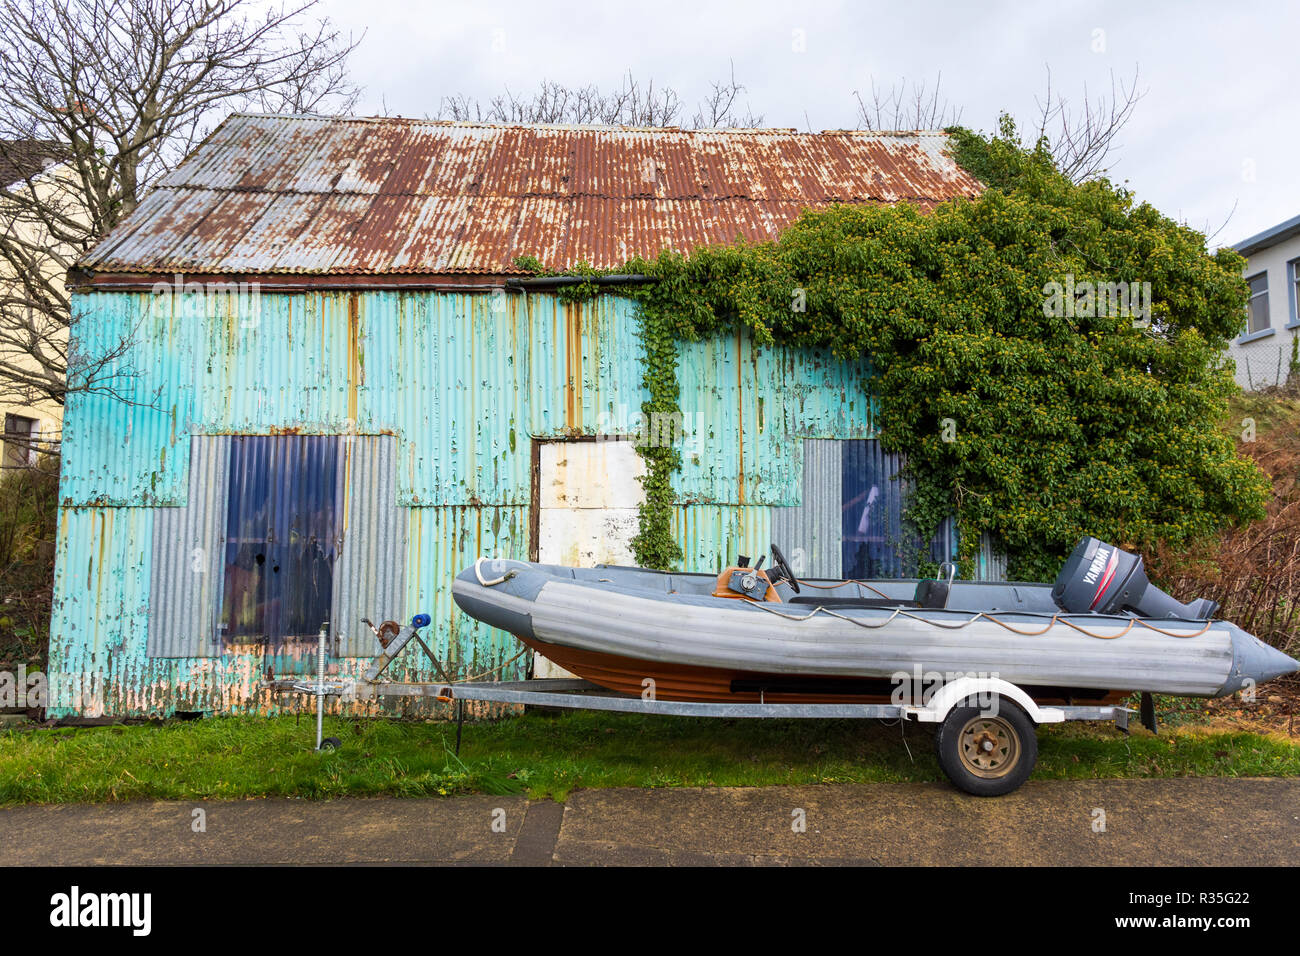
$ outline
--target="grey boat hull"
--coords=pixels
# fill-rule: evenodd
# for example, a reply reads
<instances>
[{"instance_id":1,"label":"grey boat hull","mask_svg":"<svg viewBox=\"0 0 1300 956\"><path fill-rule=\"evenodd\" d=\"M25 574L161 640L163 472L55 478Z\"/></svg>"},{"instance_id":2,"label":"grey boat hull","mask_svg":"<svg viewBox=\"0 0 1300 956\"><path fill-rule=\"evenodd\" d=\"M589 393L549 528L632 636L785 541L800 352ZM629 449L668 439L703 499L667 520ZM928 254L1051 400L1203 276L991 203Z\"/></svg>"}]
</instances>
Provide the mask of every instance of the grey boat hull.
<instances>
[{"instance_id":1,"label":"grey boat hull","mask_svg":"<svg viewBox=\"0 0 1300 956\"><path fill-rule=\"evenodd\" d=\"M744 601L710 596L714 576L659 573L627 568L578 569L514 561L484 560L460 573L453 586L454 600L467 614L508 631L538 648L563 649L594 673L581 675L600 682L608 661L626 661L625 674L662 671L880 681L951 679L956 675L992 676L1025 687L1147 691L1188 696L1221 696L1295 670L1300 664L1226 621L1151 620L1090 614L1069 615L1056 612L1046 584L977 585L958 581L947 609L819 608L815 605ZM869 590L901 599L914 582L878 581ZM842 594L847 584L804 582L829 594Z\"/></svg>"}]
</instances>

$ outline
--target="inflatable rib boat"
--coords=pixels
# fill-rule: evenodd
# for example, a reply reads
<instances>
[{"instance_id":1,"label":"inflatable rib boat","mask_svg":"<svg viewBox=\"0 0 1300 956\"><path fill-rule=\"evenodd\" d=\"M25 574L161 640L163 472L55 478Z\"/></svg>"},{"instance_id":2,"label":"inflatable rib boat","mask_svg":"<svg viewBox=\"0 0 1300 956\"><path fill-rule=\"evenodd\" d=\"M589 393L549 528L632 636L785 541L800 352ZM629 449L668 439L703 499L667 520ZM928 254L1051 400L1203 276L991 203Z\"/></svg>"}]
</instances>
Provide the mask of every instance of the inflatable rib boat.
<instances>
[{"instance_id":1,"label":"inflatable rib boat","mask_svg":"<svg viewBox=\"0 0 1300 956\"><path fill-rule=\"evenodd\" d=\"M775 544L771 572L742 558L719 575L665 573L646 569L606 566L587 569L483 558L457 576L452 589L457 606L475 618L504 629L553 662L587 680L613 690L639 694L650 685L659 699L759 701L887 700L901 681L951 680L958 675L994 676L1015 683L1041 703L1116 702L1135 691L1216 698L1300 669L1300 663L1226 621L1212 619L1218 606L1203 600L1183 605L1149 583L1140 558L1090 537L1081 541L1054 584L895 580L798 580Z\"/></svg>"}]
</instances>

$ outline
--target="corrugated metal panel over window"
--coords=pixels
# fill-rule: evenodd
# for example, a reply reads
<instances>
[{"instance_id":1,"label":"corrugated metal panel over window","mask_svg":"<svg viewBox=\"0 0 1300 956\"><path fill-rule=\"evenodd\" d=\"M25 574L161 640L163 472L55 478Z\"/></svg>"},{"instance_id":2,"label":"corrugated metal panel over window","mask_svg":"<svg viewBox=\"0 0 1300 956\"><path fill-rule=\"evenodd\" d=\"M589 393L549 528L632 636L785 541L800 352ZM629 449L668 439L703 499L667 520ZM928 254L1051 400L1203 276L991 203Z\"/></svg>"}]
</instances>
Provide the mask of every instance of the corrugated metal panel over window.
<instances>
[{"instance_id":1,"label":"corrugated metal panel over window","mask_svg":"<svg viewBox=\"0 0 1300 956\"><path fill-rule=\"evenodd\" d=\"M847 578L891 578L909 576L915 573L918 546L913 536L905 534L902 519L905 503L906 486L896 477L902 465L898 456L884 452L878 439L843 442L841 465L841 495L842 575Z\"/></svg>"},{"instance_id":2,"label":"corrugated metal panel over window","mask_svg":"<svg viewBox=\"0 0 1300 956\"><path fill-rule=\"evenodd\" d=\"M904 519L910 485L897 477L905 463L902 456L885 452L877 439L844 441L842 460L842 573L845 578L896 578L917 576L921 562L939 563L955 561L957 553L957 530L951 517L942 522L929 542L924 542Z\"/></svg>"},{"instance_id":3,"label":"corrugated metal panel over window","mask_svg":"<svg viewBox=\"0 0 1300 956\"><path fill-rule=\"evenodd\" d=\"M329 618L333 592L333 575L338 546L336 504L339 439L332 436L233 436L230 445L230 485L226 531L224 577L221 623L226 644L261 643L277 649L285 640L313 638Z\"/></svg>"},{"instance_id":4,"label":"corrugated metal panel over window","mask_svg":"<svg viewBox=\"0 0 1300 956\"><path fill-rule=\"evenodd\" d=\"M986 581L1008 581L1008 557L997 541L986 532L981 537L976 574L976 579Z\"/></svg>"},{"instance_id":5,"label":"corrugated metal panel over window","mask_svg":"<svg viewBox=\"0 0 1300 956\"><path fill-rule=\"evenodd\" d=\"M344 656L372 656L378 644L358 618L403 617L408 510L396 504L396 440L390 436L195 436L191 441L191 463L186 506L157 509L152 552L148 655L152 657L216 657L232 645L258 644L277 651L288 641L313 640L323 622L330 621L334 652Z\"/></svg>"},{"instance_id":6,"label":"corrugated metal panel over window","mask_svg":"<svg viewBox=\"0 0 1300 956\"><path fill-rule=\"evenodd\" d=\"M150 612L148 622L147 656L152 657L201 657L220 656L222 649L217 615L221 604L229 463L229 439L224 436L192 436L187 505L156 509L151 548Z\"/></svg>"},{"instance_id":7,"label":"corrugated metal panel over window","mask_svg":"<svg viewBox=\"0 0 1300 956\"><path fill-rule=\"evenodd\" d=\"M903 465L900 456L884 452L877 439L827 440L807 439L804 443L804 465L800 506L772 508L772 535L796 571L812 578L892 578L916 576L920 561L942 562L956 558L956 533L952 520L945 521L927 546L903 522L908 487L896 477Z\"/></svg>"}]
</instances>

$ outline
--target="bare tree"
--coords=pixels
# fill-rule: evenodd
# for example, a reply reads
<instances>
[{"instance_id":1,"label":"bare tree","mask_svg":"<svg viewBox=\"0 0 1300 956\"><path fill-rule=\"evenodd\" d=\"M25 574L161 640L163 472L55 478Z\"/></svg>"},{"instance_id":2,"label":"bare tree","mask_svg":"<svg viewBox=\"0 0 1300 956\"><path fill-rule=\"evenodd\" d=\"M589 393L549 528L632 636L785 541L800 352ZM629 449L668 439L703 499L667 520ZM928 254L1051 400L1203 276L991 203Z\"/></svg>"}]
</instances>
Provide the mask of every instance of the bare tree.
<instances>
[{"instance_id":1,"label":"bare tree","mask_svg":"<svg viewBox=\"0 0 1300 956\"><path fill-rule=\"evenodd\" d=\"M617 87L603 89L595 84L571 87L544 79L533 94L519 95L508 89L484 102L463 94L442 98L436 118L458 121L515 124L589 124L646 127L670 127L682 124L683 100L673 88L657 86L653 79L641 81L629 71ZM714 83L686 124L694 128L761 126L764 119L749 112L747 105L741 113L740 97L746 88L736 81L733 67L728 79Z\"/></svg>"},{"instance_id":2,"label":"bare tree","mask_svg":"<svg viewBox=\"0 0 1300 956\"><path fill-rule=\"evenodd\" d=\"M1131 80L1117 79L1112 71L1110 93L1093 97L1085 85L1080 99L1076 103L1054 87L1050 67L1047 72L1045 93L1036 100L1038 112L1029 146L1042 142L1061 171L1076 183L1106 174L1118 147L1117 138L1147 91L1139 89L1139 69L1135 67ZM886 89L878 88L873 77L869 96L865 98L856 90L858 128L879 131L938 129L958 125L963 112L941 96L941 73L930 87L926 82L909 83L905 78Z\"/></svg>"},{"instance_id":3,"label":"bare tree","mask_svg":"<svg viewBox=\"0 0 1300 956\"><path fill-rule=\"evenodd\" d=\"M711 82L709 91L701 101L690 125L695 129L714 128L757 128L763 126L763 115L752 113L746 101L743 112L740 111L740 97L747 89L736 80L734 66L732 61L727 79Z\"/></svg>"},{"instance_id":4,"label":"bare tree","mask_svg":"<svg viewBox=\"0 0 1300 956\"><path fill-rule=\"evenodd\" d=\"M0 399L27 404L64 401L70 388L125 393L114 382L130 343L122 340L76 356L67 347L72 305L61 281L71 266L140 202L150 185L179 162L222 116L237 110L301 112L351 108L359 92L347 79L346 60L357 44L323 19L312 19L316 0L293 0L289 5L269 7L251 0L0 0L0 168L18 171L0 186ZM31 163L33 143L46 150L48 162Z\"/></svg>"},{"instance_id":5,"label":"bare tree","mask_svg":"<svg viewBox=\"0 0 1300 956\"><path fill-rule=\"evenodd\" d=\"M858 90L853 92L858 106L858 128L874 131L931 130L957 125L960 121L962 109L953 107L940 96L942 73L938 73L931 90L924 81L910 83L905 79L894 84L887 90L878 89L873 76L869 98L865 100Z\"/></svg>"},{"instance_id":6,"label":"bare tree","mask_svg":"<svg viewBox=\"0 0 1300 956\"><path fill-rule=\"evenodd\" d=\"M1036 100L1039 111L1036 127L1038 140L1045 140L1058 168L1075 183L1107 174L1111 159L1118 147L1117 136L1131 118L1138 103L1146 94L1147 90L1139 90L1139 69L1136 65L1131 79L1126 82L1111 72L1110 93L1092 98L1085 83L1080 103L1073 103L1053 88L1051 70L1047 67L1046 93Z\"/></svg>"},{"instance_id":7,"label":"bare tree","mask_svg":"<svg viewBox=\"0 0 1300 956\"><path fill-rule=\"evenodd\" d=\"M644 84L629 73L617 87L605 91L594 85L570 87L544 79L533 94L518 94L507 87L503 93L492 97L486 103L463 94L442 98L436 118L459 121L514 124L587 124L661 126L673 125L680 113L681 104L676 92L669 88L657 88L653 79Z\"/></svg>"}]
</instances>

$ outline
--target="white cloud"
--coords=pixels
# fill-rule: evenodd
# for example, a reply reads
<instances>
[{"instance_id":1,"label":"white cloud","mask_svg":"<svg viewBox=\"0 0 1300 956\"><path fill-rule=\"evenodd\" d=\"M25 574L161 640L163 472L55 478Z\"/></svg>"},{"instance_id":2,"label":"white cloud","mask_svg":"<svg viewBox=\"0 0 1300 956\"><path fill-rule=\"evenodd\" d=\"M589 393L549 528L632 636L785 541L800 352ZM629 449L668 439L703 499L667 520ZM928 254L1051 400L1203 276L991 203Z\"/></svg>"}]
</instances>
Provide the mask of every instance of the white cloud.
<instances>
[{"instance_id":1,"label":"white cloud","mask_svg":"<svg viewBox=\"0 0 1300 956\"><path fill-rule=\"evenodd\" d=\"M615 84L626 71L675 87L691 105L734 59L737 78L747 85L750 105L771 126L837 128L855 125L854 88L866 91L873 75L885 87L902 77L930 81L942 70L944 92L970 127L990 129L1003 108L1028 121L1050 65L1056 87L1071 96L1109 91L1111 71L1126 78L1138 64L1147 94L1126 131L1113 173L1164 212L1215 229L1238 206L1217 241L1231 243L1300 213L1300 181L1291 170L1300 140L1293 67L1300 6L1256 10L1213 3L934 4L737 2L728 4L666 0L650 5L519 2L425 4L382 0L325 0L324 13L349 30L368 33L352 64L355 78L367 88L359 111L419 116L435 113L440 96L461 93L487 99L505 87L528 93L544 78L570 84ZM1251 183L1241 177L1244 161L1253 159L1256 177ZM1093 52L1097 29L1104 30L1105 53ZM802 30L806 50L794 51L793 31Z\"/></svg>"}]
</instances>

